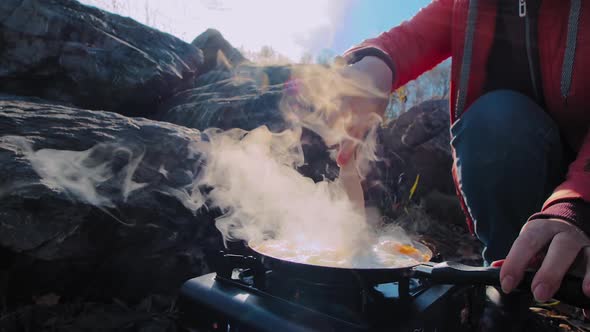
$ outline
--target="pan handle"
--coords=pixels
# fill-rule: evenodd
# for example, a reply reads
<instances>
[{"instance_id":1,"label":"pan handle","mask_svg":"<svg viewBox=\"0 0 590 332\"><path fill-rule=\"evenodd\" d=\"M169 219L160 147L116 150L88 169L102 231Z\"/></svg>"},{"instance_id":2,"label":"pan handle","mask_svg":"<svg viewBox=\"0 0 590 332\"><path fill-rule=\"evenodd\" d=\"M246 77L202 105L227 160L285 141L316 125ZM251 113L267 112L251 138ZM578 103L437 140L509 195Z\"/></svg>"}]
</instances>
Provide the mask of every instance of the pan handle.
<instances>
[{"instance_id":1,"label":"pan handle","mask_svg":"<svg viewBox=\"0 0 590 332\"><path fill-rule=\"evenodd\" d=\"M470 284L500 286L500 268L492 267L478 267L470 266L455 262L444 262L436 265L424 264L414 267L414 275L428 278L434 282L444 284ZM554 298L568 304L583 308L590 308L590 299L582 292L582 285L583 279L574 275L568 274L563 279L561 286L554 296ZM530 292L531 284L536 271L532 270L527 270L522 281L517 288L520 290Z\"/></svg>"}]
</instances>

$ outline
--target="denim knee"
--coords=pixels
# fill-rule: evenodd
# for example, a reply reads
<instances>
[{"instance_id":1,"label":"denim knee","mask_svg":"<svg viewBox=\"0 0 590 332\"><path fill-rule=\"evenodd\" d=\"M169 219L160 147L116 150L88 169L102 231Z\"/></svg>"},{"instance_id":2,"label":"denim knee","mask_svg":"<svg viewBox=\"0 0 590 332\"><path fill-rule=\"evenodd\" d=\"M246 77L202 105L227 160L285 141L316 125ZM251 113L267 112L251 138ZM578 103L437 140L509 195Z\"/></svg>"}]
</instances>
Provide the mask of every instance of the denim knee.
<instances>
[{"instance_id":1,"label":"denim knee","mask_svg":"<svg viewBox=\"0 0 590 332\"><path fill-rule=\"evenodd\" d=\"M512 145L516 139L530 141L538 139L545 143L560 143L559 131L556 125L547 113L531 99L524 95L510 90L498 90L484 95L474 102L460 119L451 128L454 144L457 144L456 140L460 140L462 132L468 132L464 135L477 139L466 143L479 144L480 140L486 137L494 138L489 141L491 150L497 150L498 145Z\"/></svg>"},{"instance_id":2,"label":"denim knee","mask_svg":"<svg viewBox=\"0 0 590 332\"><path fill-rule=\"evenodd\" d=\"M562 161L561 142L557 126L545 111L529 98L516 92L504 90L500 90L486 94L473 103L461 118L451 127L452 139L451 144L455 150L457 171L459 186L475 226L476 233L486 247L487 259L499 259L505 256L523 224L530 215L538 211L546 198L562 177Z\"/></svg>"}]
</instances>

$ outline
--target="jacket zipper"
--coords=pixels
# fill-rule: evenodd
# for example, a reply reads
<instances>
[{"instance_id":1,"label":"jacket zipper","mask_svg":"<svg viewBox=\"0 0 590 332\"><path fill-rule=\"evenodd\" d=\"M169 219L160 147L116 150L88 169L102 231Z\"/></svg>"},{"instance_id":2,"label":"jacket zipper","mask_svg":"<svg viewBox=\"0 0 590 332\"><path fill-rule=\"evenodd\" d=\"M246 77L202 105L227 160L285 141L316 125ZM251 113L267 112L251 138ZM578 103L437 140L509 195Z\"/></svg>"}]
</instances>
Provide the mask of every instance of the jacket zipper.
<instances>
[{"instance_id":1,"label":"jacket zipper","mask_svg":"<svg viewBox=\"0 0 590 332\"><path fill-rule=\"evenodd\" d=\"M519 16L525 20L525 39L527 55L530 75L536 100L540 102L539 96L540 96L538 89L536 76L533 61L531 37L530 17L527 13L527 4L526 0L519 0Z\"/></svg>"},{"instance_id":2,"label":"jacket zipper","mask_svg":"<svg viewBox=\"0 0 590 332\"><path fill-rule=\"evenodd\" d=\"M526 0L519 0L519 15L522 19L523 18L527 16L527 11Z\"/></svg>"}]
</instances>

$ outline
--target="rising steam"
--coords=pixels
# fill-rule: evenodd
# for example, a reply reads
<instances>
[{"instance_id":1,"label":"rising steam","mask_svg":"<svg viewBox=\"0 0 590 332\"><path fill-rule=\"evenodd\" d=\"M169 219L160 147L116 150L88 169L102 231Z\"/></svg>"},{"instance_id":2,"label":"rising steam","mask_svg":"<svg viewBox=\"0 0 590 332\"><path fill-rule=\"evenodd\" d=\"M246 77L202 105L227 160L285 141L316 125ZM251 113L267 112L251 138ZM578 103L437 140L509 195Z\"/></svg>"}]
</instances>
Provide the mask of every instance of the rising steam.
<instances>
[{"instance_id":1,"label":"rising steam","mask_svg":"<svg viewBox=\"0 0 590 332\"><path fill-rule=\"evenodd\" d=\"M287 94L282 103L282 110L287 120L295 127L305 127L321 136L328 146L335 147L342 142L348 140L358 145L356 163L357 173L363 178L368 173L370 162L376 160L376 130L382 119L379 115L345 107L357 98L362 98L382 103L388 96L374 86L370 79L363 74L340 70L336 64L328 67L322 66L307 66L295 67L292 73L295 92ZM365 123L368 130L363 138L352 137L348 131L353 125L360 122Z\"/></svg>"},{"instance_id":2,"label":"rising steam","mask_svg":"<svg viewBox=\"0 0 590 332\"><path fill-rule=\"evenodd\" d=\"M136 155L132 150L121 145L109 144L99 144L85 151L73 151L50 149L41 149L34 152L31 145L25 138L16 136L3 136L1 140L13 146L23 154L46 186L64 192L71 197L98 207L114 208L115 206L111 198L105 193L99 193L98 187L118 176L115 182L118 189L118 195L122 195L124 203L131 193L146 186L146 184L133 182L132 178L143 157L143 154ZM124 166L117 172L113 171L116 155L125 158ZM110 192L111 196L116 195Z\"/></svg>"},{"instance_id":3,"label":"rising steam","mask_svg":"<svg viewBox=\"0 0 590 332\"><path fill-rule=\"evenodd\" d=\"M199 186L215 188L207 195L211 204L225 212L216 222L226 241L244 240L256 246L265 241L285 243L296 252L303 247L305 252L336 253L334 257L347 257L344 262L340 261L337 265L348 266L354 262L356 266L370 266L377 261L372 249L383 238L394 239L400 242L412 242L398 226L379 230L373 226L379 223L377 215L365 213L363 206L356 205L347 191L347 179L366 176L370 162L375 160L376 128L381 119L373 113L362 119L344 106L347 98L366 98L379 99L385 97L368 82L362 82L343 75L341 71L320 66L295 67L294 82L282 102L282 110L293 129L278 133L272 133L264 126L250 132L239 130L226 131L210 130L205 133L208 138L207 143L197 148L205 155L206 164L198 181ZM328 145L335 146L345 140L355 141L359 146L355 164L346 170L346 176L333 181L326 180L316 183L297 172L296 168L304 163L300 136L302 127L308 128L320 135ZM354 138L348 133L353 121L366 121L372 128L364 139Z\"/></svg>"},{"instance_id":4,"label":"rising steam","mask_svg":"<svg viewBox=\"0 0 590 332\"><path fill-rule=\"evenodd\" d=\"M204 206L220 208L223 214L215 223L226 241L244 240L251 243L259 243L270 239L288 242L295 247L346 252L354 256L370 247L379 232L366 219L378 219L378 216L369 215L352 202L340 180L332 181L325 180L317 183L295 171L304 163L301 141L302 127L310 129L322 136L328 145L334 147L345 139L356 141L359 147L355 168L360 178L368 171L369 162L375 159L376 134L374 129L362 140L350 136L347 130L358 117L351 113L342 113L344 99L357 97L384 98L381 94L370 86L341 75L334 68L317 67L296 68L294 75L298 82L284 99L280 106L292 128L279 133L272 133L264 126L249 132L237 129L226 131L210 129L203 133L204 138L193 143L192 148L195 154L200 154L205 165L190 185L177 188L161 188L157 189L176 198L193 212ZM65 151L45 149L34 151L23 138L5 137L19 148L46 185L63 191L74 198L99 207L114 208L114 199L98 189L103 183L117 178L119 195L125 200L139 190L146 190L145 184L134 182L133 177L144 155L125 148L125 144L100 144L86 151ZM126 165L117 172L113 172L113 155L124 155L127 159ZM400 228L389 228L388 235L398 239L409 240ZM380 122L379 116L370 116L373 127ZM162 166L157 172L166 178L169 172ZM92 158L99 153L103 158Z\"/></svg>"},{"instance_id":5,"label":"rising steam","mask_svg":"<svg viewBox=\"0 0 590 332\"><path fill-rule=\"evenodd\" d=\"M369 231L362 213L355 209L338 182L323 181L316 183L298 173L294 168L302 164L303 158L300 142L300 131L292 130L276 134L271 133L265 126L248 133L240 130L226 132L212 131L207 132L210 141L205 149L199 149L206 152L206 166L199 181L201 185L214 187L208 196L215 206L228 212L217 221L217 225L227 240L241 239L258 243L269 238L278 239L288 239L293 245L320 248L341 248L353 246L360 241L364 241Z\"/></svg>"}]
</instances>

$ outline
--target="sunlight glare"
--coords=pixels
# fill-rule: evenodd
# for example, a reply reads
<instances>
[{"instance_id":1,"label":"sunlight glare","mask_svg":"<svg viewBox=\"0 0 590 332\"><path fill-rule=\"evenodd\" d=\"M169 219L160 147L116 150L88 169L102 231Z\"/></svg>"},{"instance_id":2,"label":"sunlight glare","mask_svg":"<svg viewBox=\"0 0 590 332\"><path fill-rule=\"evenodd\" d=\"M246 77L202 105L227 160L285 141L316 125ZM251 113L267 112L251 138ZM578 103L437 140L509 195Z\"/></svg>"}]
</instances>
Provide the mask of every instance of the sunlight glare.
<instances>
[{"instance_id":1,"label":"sunlight glare","mask_svg":"<svg viewBox=\"0 0 590 332\"><path fill-rule=\"evenodd\" d=\"M295 1L273 0L202 0L198 1L176 0L163 1L159 0L81 0L82 3L93 5L131 18L177 36L189 43L198 35L208 28L214 28L220 31L232 45L251 51L258 51L264 46L269 45L279 53L296 62L306 53L317 54L326 48L330 48L333 41L336 25L341 22L348 4L356 0L299 0Z\"/></svg>"}]
</instances>

